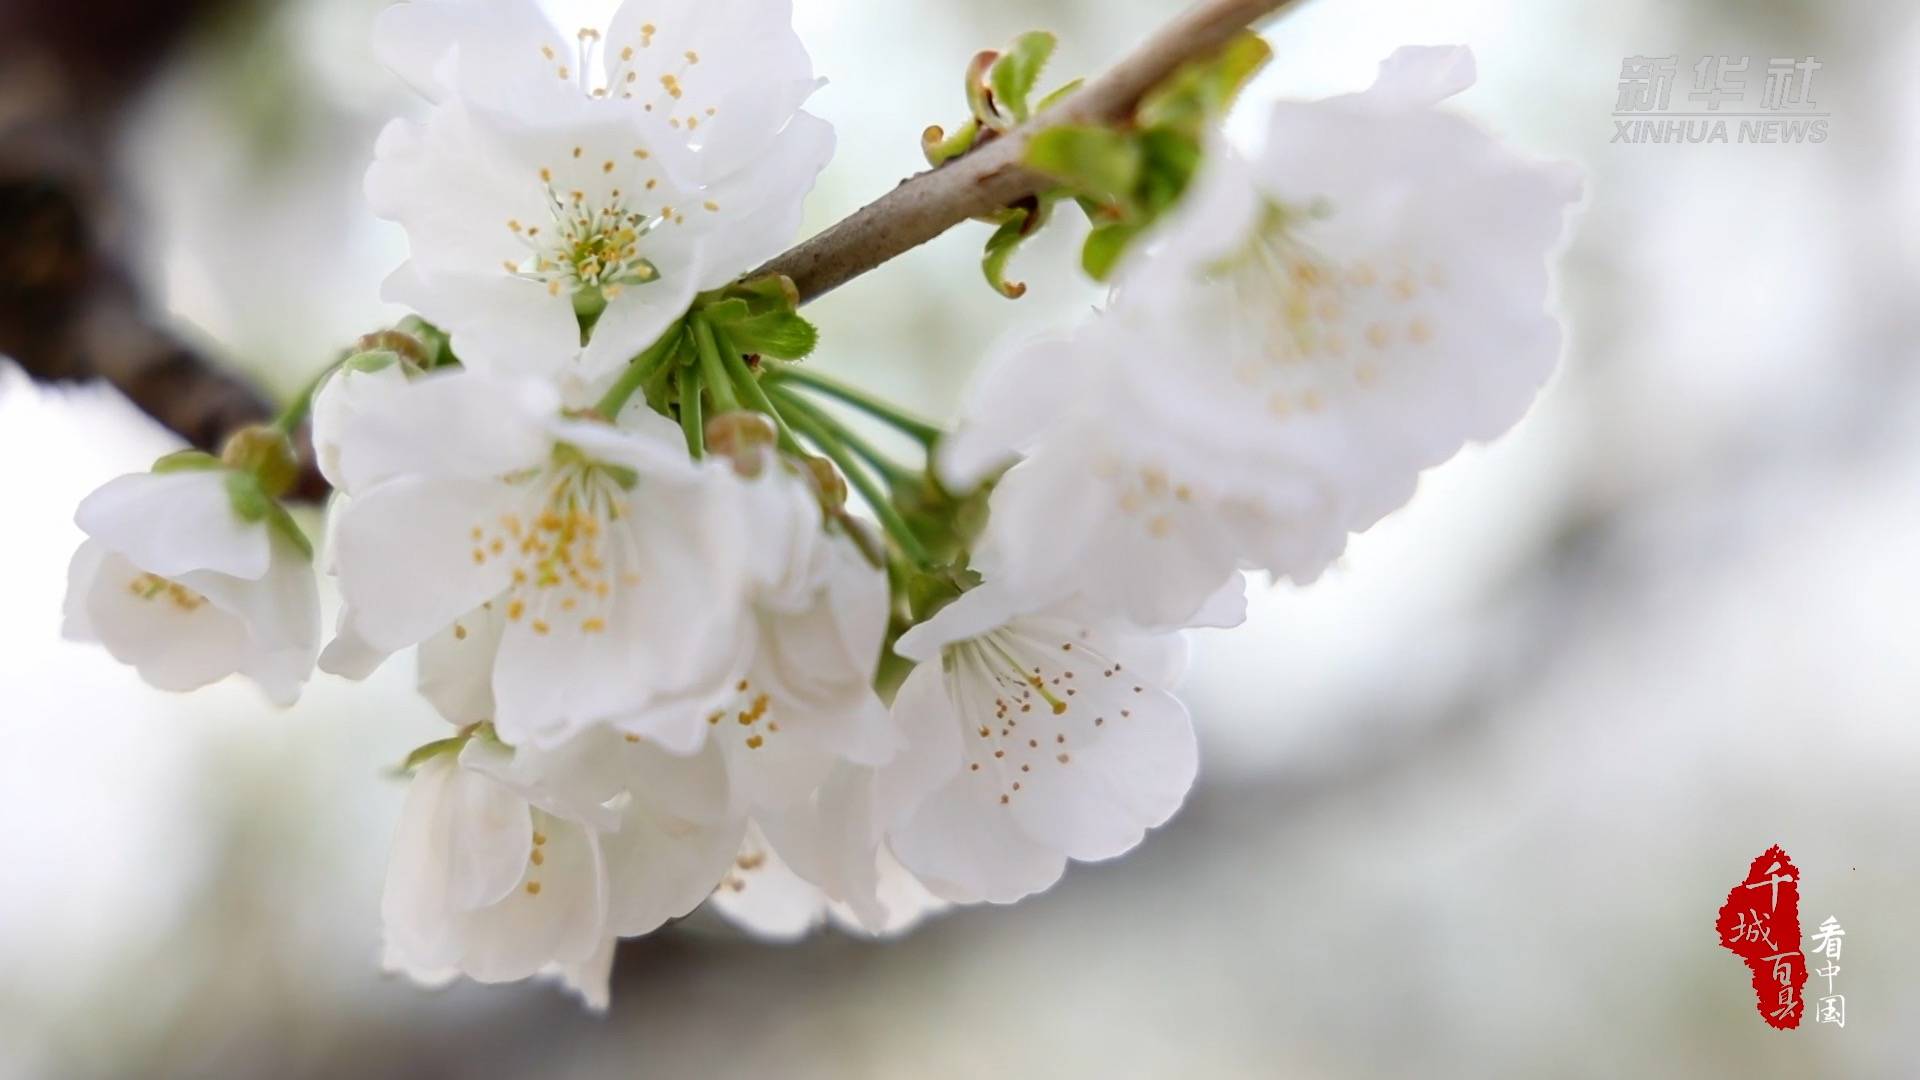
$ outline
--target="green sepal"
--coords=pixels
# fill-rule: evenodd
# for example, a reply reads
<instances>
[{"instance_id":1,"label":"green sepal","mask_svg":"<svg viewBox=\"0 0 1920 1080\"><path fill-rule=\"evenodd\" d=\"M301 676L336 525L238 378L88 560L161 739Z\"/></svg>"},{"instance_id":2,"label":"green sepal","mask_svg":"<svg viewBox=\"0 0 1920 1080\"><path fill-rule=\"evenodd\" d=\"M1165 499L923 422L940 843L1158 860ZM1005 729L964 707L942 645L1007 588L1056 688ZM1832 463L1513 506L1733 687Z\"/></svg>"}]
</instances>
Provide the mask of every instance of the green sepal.
<instances>
[{"instance_id":1,"label":"green sepal","mask_svg":"<svg viewBox=\"0 0 1920 1080\"><path fill-rule=\"evenodd\" d=\"M157 474L164 474L187 471L198 471L216 469L223 467L221 462L217 457L197 449L184 449L161 456L152 465L150 471Z\"/></svg>"},{"instance_id":2,"label":"green sepal","mask_svg":"<svg viewBox=\"0 0 1920 1080\"><path fill-rule=\"evenodd\" d=\"M1096 226L1089 234L1083 246L1081 259L1083 270L1095 281L1106 282L1131 241L1142 231L1142 226L1122 222Z\"/></svg>"},{"instance_id":3,"label":"green sepal","mask_svg":"<svg viewBox=\"0 0 1920 1080\"><path fill-rule=\"evenodd\" d=\"M463 732L453 736L429 742L413 749L406 757L397 770L402 775L409 774L428 761L443 754L458 753L470 739L471 733Z\"/></svg>"},{"instance_id":4,"label":"green sepal","mask_svg":"<svg viewBox=\"0 0 1920 1080\"><path fill-rule=\"evenodd\" d=\"M1124 203L1129 199L1140 176L1144 154L1139 141L1128 134L1103 127L1084 125L1060 125L1038 133L1028 143L1024 157L1027 165L1050 176L1078 193L1088 195L1105 202Z\"/></svg>"},{"instance_id":5,"label":"green sepal","mask_svg":"<svg viewBox=\"0 0 1920 1080\"><path fill-rule=\"evenodd\" d=\"M230 503L235 513L243 520L250 523L257 523L266 519L276 504L264 491L260 482L252 473L235 469L227 471L224 480Z\"/></svg>"},{"instance_id":6,"label":"green sepal","mask_svg":"<svg viewBox=\"0 0 1920 1080\"><path fill-rule=\"evenodd\" d=\"M1016 123L1024 123L1031 115L1028 99L1040 74L1054 51L1057 41L1054 35L1045 31L1033 31L1021 35L994 61L986 77L996 105Z\"/></svg>"},{"instance_id":7,"label":"green sepal","mask_svg":"<svg viewBox=\"0 0 1920 1080\"><path fill-rule=\"evenodd\" d=\"M1271 58L1271 48L1258 34L1248 31L1237 35L1212 56L1188 62L1144 97L1136 114L1139 125L1146 128L1165 127L1197 135L1231 107L1241 90Z\"/></svg>"}]
</instances>

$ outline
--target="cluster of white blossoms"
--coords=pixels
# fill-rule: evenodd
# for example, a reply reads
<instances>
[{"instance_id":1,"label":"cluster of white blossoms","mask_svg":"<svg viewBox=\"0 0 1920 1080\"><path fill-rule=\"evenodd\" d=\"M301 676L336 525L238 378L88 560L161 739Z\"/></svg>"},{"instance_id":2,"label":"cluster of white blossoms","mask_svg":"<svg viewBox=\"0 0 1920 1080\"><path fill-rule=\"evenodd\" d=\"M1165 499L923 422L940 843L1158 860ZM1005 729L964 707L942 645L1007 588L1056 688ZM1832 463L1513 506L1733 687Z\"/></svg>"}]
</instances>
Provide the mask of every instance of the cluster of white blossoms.
<instances>
[{"instance_id":1,"label":"cluster of white blossoms","mask_svg":"<svg viewBox=\"0 0 1920 1080\"><path fill-rule=\"evenodd\" d=\"M1053 885L1069 862L1117 857L1176 812L1197 772L1196 735L1177 696L1188 628L1240 622L1244 570L1309 582L1365 527L1409 498L1420 471L1514 423L1559 351L1546 271L1578 183L1564 168L1527 162L1436 103L1472 80L1464 49L1403 49L1364 94L1274 108L1260 155L1215 143L1183 201L1128 253L1109 306L1066 334L1023 340L988 363L955 431L943 434L777 358L797 319L779 287L739 279L794 239L801 202L834 145L829 126L800 109L816 83L784 0L627 0L607 26L560 34L529 0L414 0L386 11L377 29L382 58L425 97L424 119L396 121L381 137L366 186L375 211L406 230L412 254L386 288L422 318L367 338L311 397L313 450L334 494L317 567L336 578L343 604L323 651L312 549L280 503L293 481L286 437L305 409L237 438L221 457L186 453L102 487L80 507L65 630L101 642L155 686L182 691L240 672L287 704L315 668L356 679L412 648L421 692L450 727L414 753L383 905L386 965L426 983L554 976L603 1006L615 944L711 902L720 915L769 938L794 938L826 922L867 934L895 934L948 903L1010 902ZM828 401L864 407L928 445L926 470L893 465L833 416ZM881 526L845 509L851 485ZM954 525L970 498L985 526Z\"/></svg>"}]
</instances>

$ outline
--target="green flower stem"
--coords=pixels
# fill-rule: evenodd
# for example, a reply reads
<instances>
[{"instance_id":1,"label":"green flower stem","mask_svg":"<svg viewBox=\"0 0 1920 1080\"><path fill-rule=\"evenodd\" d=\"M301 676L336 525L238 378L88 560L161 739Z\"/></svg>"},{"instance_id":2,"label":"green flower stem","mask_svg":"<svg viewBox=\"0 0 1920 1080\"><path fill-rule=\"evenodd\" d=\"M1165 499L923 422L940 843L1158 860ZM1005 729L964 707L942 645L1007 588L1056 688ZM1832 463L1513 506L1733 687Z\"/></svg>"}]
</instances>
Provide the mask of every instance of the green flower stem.
<instances>
[{"instance_id":1,"label":"green flower stem","mask_svg":"<svg viewBox=\"0 0 1920 1080\"><path fill-rule=\"evenodd\" d=\"M673 353L674 348L678 343L681 326L675 323L657 340L633 360L595 406L595 411L609 420L615 419L630 399Z\"/></svg>"},{"instance_id":2,"label":"green flower stem","mask_svg":"<svg viewBox=\"0 0 1920 1080\"><path fill-rule=\"evenodd\" d=\"M740 351L727 339L723 330L714 331L721 348L723 360L736 387L748 404L767 415L776 427L779 448L790 453L800 453L799 444L782 414L761 384L760 380L747 365Z\"/></svg>"},{"instance_id":3,"label":"green flower stem","mask_svg":"<svg viewBox=\"0 0 1920 1080\"><path fill-rule=\"evenodd\" d=\"M930 446L943 434L939 427L908 412L841 381L803 368L783 364L777 366L769 365L768 376L780 382L788 382L813 389L851 405L898 429L926 446Z\"/></svg>"},{"instance_id":4,"label":"green flower stem","mask_svg":"<svg viewBox=\"0 0 1920 1080\"><path fill-rule=\"evenodd\" d=\"M919 481L914 471L894 461L831 415L788 389L776 385L771 392L783 408L806 417L814 425L830 433L834 438L863 459L891 483L913 484Z\"/></svg>"},{"instance_id":5,"label":"green flower stem","mask_svg":"<svg viewBox=\"0 0 1920 1080\"><path fill-rule=\"evenodd\" d=\"M829 430L817 425L812 418L796 410L788 416L789 422L835 464L872 510L885 529L902 551L917 567L930 566L930 559L923 545L876 483Z\"/></svg>"},{"instance_id":6,"label":"green flower stem","mask_svg":"<svg viewBox=\"0 0 1920 1080\"><path fill-rule=\"evenodd\" d=\"M700 399L700 377L697 368L688 367L681 370L677 377L677 397L680 421L690 455L696 459L702 456L704 448L704 430Z\"/></svg>"},{"instance_id":7,"label":"green flower stem","mask_svg":"<svg viewBox=\"0 0 1920 1080\"><path fill-rule=\"evenodd\" d=\"M689 323L699 359L702 380L712 397L716 413L738 410L739 404L726 372L711 326L703 319L696 316Z\"/></svg>"},{"instance_id":8,"label":"green flower stem","mask_svg":"<svg viewBox=\"0 0 1920 1080\"><path fill-rule=\"evenodd\" d=\"M343 358L325 366L318 375L309 381L272 421L271 428L283 434L290 434L309 416L314 396L330 375L336 371L344 360Z\"/></svg>"}]
</instances>

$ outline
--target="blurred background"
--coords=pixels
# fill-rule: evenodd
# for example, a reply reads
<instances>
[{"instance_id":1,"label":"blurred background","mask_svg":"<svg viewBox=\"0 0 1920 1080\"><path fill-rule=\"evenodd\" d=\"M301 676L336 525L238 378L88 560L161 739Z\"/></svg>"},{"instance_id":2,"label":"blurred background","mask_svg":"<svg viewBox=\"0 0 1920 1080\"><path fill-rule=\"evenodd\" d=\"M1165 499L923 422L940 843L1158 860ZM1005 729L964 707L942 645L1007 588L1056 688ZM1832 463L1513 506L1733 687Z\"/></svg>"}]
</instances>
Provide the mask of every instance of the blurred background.
<instances>
[{"instance_id":1,"label":"blurred background","mask_svg":"<svg viewBox=\"0 0 1920 1080\"><path fill-rule=\"evenodd\" d=\"M889 944L825 933L785 948L747 941L705 913L621 951L610 1015L594 1019L546 984L425 992L377 973L378 895L403 787L383 771L440 729L396 662L363 687L322 677L284 713L238 682L179 698L152 692L100 650L57 638L76 500L178 442L108 388L45 388L0 362L0 1077L1370 1076L1911 1076L1920 1053L1919 665L1920 373L1920 9L1891 0L1562 3L1316 0L1270 27L1276 57L1246 104L1359 89L1400 43L1470 43L1482 77L1456 104L1530 153L1582 162L1590 193L1558 280L1571 348L1532 415L1512 433L1429 474L1411 506L1370 533L1313 589L1257 585L1247 626L1198 638L1187 691L1202 735L1202 776L1182 813L1123 861L1073 868L1055 890L1014 907L954 911ZM376 295L404 240L361 205L359 180L383 120L415 106L369 54L376 0L237 1L203 8L118 123L100 128L101 181L119 183L130 280L183 339L284 394L357 334L397 316ZM840 149L810 203L809 232L840 218L917 169L920 128L958 120L967 57L1031 27L1059 31L1058 77L1099 70L1179 7L1169 0L796 0L796 22L828 84L809 107L837 125ZM979 282L980 225L958 230L809 308L825 334L819 363L939 415L1004 328L1069 319L1098 296L1074 277L1075 230L1052 231L1015 263L1033 290L1012 304ZM1623 57L1677 54L1676 110L1701 55L1751 56L1749 102L1770 56L1818 57L1812 94L1831 126L1821 145L1610 145ZM1743 965L1718 946L1712 920L1730 885L1774 842L1802 867L1803 922L1842 921L1848 1023L1777 1034L1760 1025ZM75 0L67 33L100 34L101 82L138 81L128 45ZM0 32L0 126L37 61Z\"/></svg>"}]
</instances>

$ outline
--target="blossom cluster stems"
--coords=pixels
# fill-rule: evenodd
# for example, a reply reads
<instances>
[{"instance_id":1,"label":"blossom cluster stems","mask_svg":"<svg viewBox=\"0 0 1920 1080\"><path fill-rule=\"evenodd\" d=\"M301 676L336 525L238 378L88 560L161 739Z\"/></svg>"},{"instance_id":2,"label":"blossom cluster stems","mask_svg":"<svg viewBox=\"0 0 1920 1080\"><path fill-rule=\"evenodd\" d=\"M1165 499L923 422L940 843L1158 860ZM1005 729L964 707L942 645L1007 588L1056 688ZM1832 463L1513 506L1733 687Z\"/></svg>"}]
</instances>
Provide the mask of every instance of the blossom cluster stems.
<instances>
[{"instance_id":1,"label":"blossom cluster stems","mask_svg":"<svg viewBox=\"0 0 1920 1080\"><path fill-rule=\"evenodd\" d=\"M274 431L289 435L305 421L311 412L313 400L326 380L338 369L342 360L327 364L321 371L306 383L275 417L270 424Z\"/></svg>"},{"instance_id":2,"label":"blossom cluster stems","mask_svg":"<svg viewBox=\"0 0 1920 1080\"><path fill-rule=\"evenodd\" d=\"M673 354L678 343L680 329L677 325L670 328L656 341L632 360L595 406L595 411L610 420L615 419L627 403Z\"/></svg>"},{"instance_id":3,"label":"blossom cluster stems","mask_svg":"<svg viewBox=\"0 0 1920 1080\"><path fill-rule=\"evenodd\" d=\"M874 396L863 390L826 375L791 365L768 365L766 377L778 384L784 382L806 387L837 399L862 411L913 438L923 446L931 446L943 433L938 426Z\"/></svg>"},{"instance_id":4,"label":"blossom cluster stems","mask_svg":"<svg viewBox=\"0 0 1920 1080\"><path fill-rule=\"evenodd\" d=\"M726 369L711 326L703 319L696 315L689 320L689 331L694 342L702 380L712 397L716 412L730 412L739 409L739 402L733 388L733 381Z\"/></svg>"},{"instance_id":5,"label":"blossom cluster stems","mask_svg":"<svg viewBox=\"0 0 1920 1080\"><path fill-rule=\"evenodd\" d=\"M741 396L753 408L769 417L776 429L778 444L783 451L798 454L801 448L788 423L760 383L760 379L748 365L741 351L725 340L724 332L717 331L722 359Z\"/></svg>"},{"instance_id":6,"label":"blossom cluster stems","mask_svg":"<svg viewBox=\"0 0 1920 1080\"><path fill-rule=\"evenodd\" d=\"M885 530L908 559L919 568L931 565L931 559L923 544L895 507L889 495L850 450L846 430L817 410L775 386L770 393L775 405L783 408L786 421L831 460L871 509Z\"/></svg>"},{"instance_id":7,"label":"blossom cluster stems","mask_svg":"<svg viewBox=\"0 0 1920 1080\"><path fill-rule=\"evenodd\" d=\"M910 484L918 481L914 471L890 458L871 443L825 411L787 388L776 386L772 392L778 408L797 415L810 422L813 427L828 433L880 474L890 484Z\"/></svg>"}]
</instances>

